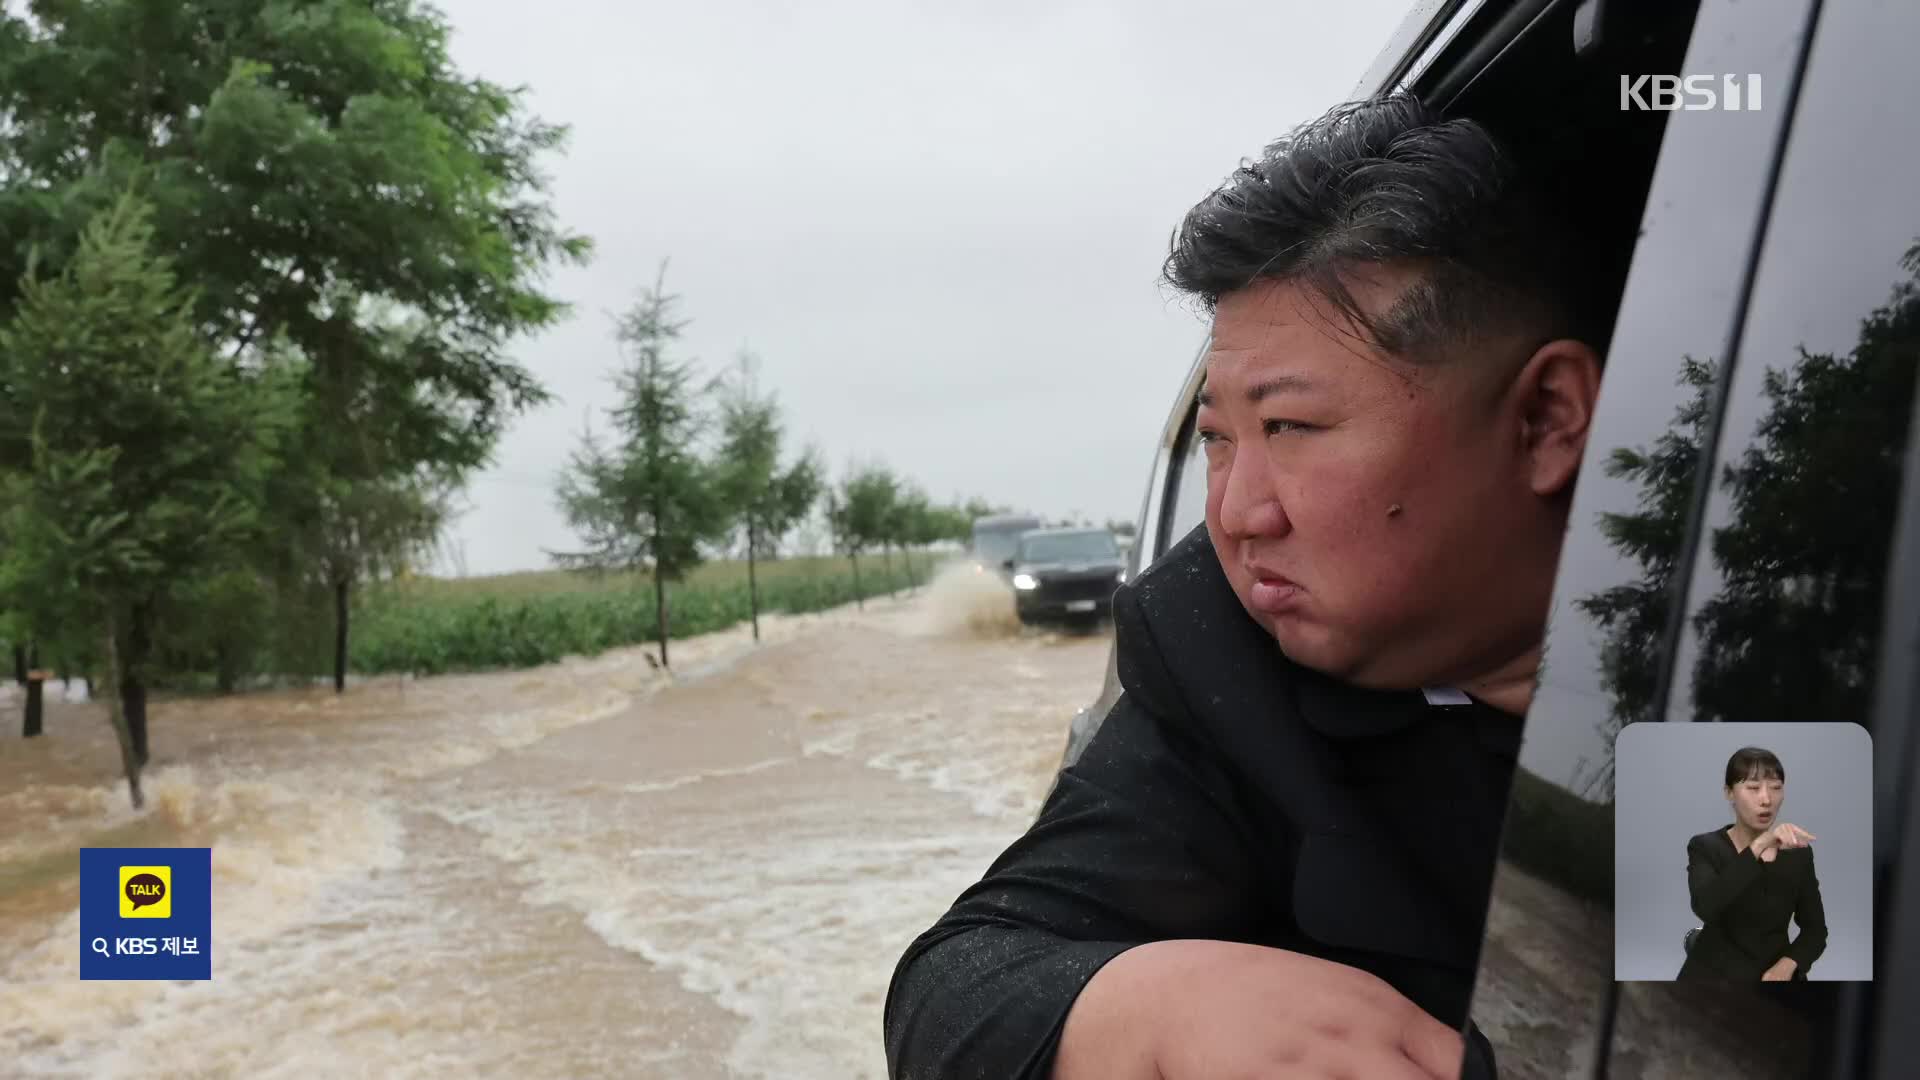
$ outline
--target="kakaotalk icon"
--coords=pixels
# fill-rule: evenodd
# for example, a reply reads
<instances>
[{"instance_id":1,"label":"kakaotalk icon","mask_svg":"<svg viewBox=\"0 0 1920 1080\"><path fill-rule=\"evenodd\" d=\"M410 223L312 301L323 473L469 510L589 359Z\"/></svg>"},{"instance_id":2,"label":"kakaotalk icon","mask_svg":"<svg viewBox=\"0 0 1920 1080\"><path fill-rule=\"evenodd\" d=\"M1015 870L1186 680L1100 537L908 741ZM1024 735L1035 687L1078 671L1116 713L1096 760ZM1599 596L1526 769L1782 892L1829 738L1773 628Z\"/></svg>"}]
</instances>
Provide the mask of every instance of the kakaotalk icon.
<instances>
[{"instance_id":1,"label":"kakaotalk icon","mask_svg":"<svg viewBox=\"0 0 1920 1080\"><path fill-rule=\"evenodd\" d=\"M124 866L120 868L121 888L120 916L124 918L156 918L165 919L171 917L171 866Z\"/></svg>"}]
</instances>

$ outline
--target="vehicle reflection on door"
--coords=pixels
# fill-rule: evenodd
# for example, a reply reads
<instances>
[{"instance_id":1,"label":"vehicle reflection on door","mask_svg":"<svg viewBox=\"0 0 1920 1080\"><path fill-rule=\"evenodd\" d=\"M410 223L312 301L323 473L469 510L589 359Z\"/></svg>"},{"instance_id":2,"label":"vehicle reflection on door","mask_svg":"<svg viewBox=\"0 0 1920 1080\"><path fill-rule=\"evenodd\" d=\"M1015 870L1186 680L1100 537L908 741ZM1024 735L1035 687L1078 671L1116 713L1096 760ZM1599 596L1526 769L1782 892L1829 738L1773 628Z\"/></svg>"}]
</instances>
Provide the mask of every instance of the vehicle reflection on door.
<instances>
[{"instance_id":1,"label":"vehicle reflection on door","mask_svg":"<svg viewBox=\"0 0 1920 1080\"><path fill-rule=\"evenodd\" d=\"M1769 89L1769 111L1732 113L1673 112L1667 123L1620 307L1555 586L1542 668L1514 778L1470 1016L1494 1044L1501 1080L1604 1075L1614 1036L1612 738L1621 725L1654 717L1660 659L1675 636L1674 570L1684 576L1695 481L1719 423L1712 396L1701 401L1741 309L1756 234L1793 93L1811 5L1705 0L1696 16L1683 70L1759 72ZM1697 1031L1718 1021L1711 1001L1697 1007L1684 993L1665 1001L1666 1014L1634 1019L1642 1050L1680 1075L1738 1075L1753 1062L1789 1058L1807 1037L1788 1012L1772 1021L1759 1014L1750 1040L1726 1054L1689 1052ZM1664 576L1650 582L1648 565L1662 566Z\"/></svg>"},{"instance_id":2,"label":"vehicle reflection on door","mask_svg":"<svg viewBox=\"0 0 1920 1080\"><path fill-rule=\"evenodd\" d=\"M1876 747L1873 939L1886 941L1897 793L1913 783L1904 763L1914 717L1875 714L1889 596L1891 547L1904 484L1920 355L1920 153L1911 139L1892 137L1868 165L1852 150L1863 133L1862 100L1911 101L1920 95L1920 74L1904 45L1920 33L1920 13L1911 5L1827 5L1814 36L1713 454L1716 462L1691 570L1669 695L1631 704L1628 716L1662 708L1668 721L1856 722L1868 728ZM1670 1065L1645 1038L1683 1011L1698 1048L1721 1055L1743 1054L1741 1077L1866 1076L1869 1064L1850 1034L1872 1002L1864 984L1814 981L1763 985L1623 984L1610 1055L1611 1074L1629 1077ZM1678 524L1649 513L1608 530L1642 564L1641 595L1668 588L1676 566L1646 538L1668 535ZM1609 620L1610 691L1624 697L1643 681L1648 659L1625 628L1636 620L1617 608ZM1663 472L1658 452L1621 472L1656 492ZM1710 400L1714 371L1697 370L1691 407ZM1878 1075L1910 1075L1911 1062L1881 1061ZM1835 934L1868 935L1869 927L1834 925ZM1755 1054L1756 1034L1773 1044L1770 1054Z\"/></svg>"}]
</instances>

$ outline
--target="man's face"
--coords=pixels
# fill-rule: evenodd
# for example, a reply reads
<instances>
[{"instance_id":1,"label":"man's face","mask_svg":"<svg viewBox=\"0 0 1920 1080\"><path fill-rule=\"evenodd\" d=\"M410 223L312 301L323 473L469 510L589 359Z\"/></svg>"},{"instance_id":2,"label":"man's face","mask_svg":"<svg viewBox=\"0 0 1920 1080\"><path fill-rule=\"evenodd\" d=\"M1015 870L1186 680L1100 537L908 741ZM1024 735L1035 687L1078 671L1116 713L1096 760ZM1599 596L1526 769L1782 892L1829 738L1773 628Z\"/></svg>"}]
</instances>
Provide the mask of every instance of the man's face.
<instances>
[{"instance_id":1,"label":"man's face","mask_svg":"<svg viewBox=\"0 0 1920 1080\"><path fill-rule=\"evenodd\" d=\"M1776 821L1784 800L1784 782L1778 776L1754 774L1727 790L1728 799L1733 808L1738 822L1747 829L1756 833L1771 827Z\"/></svg>"},{"instance_id":2,"label":"man's face","mask_svg":"<svg viewBox=\"0 0 1920 1080\"><path fill-rule=\"evenodd\" d=\"M1570 483L1578 445L1560 480L1542 480L1539 455L1528 448L1527 405L1508 395L1506 384L1529 358L1524 341L1499 354L1418 366L1380 353L1308 286L1263 280L1218 302L1198 424L1209 469L1206 528L1240 602L1295 661L1359 685L1402 688L1460 683L1536 645L1550 592L1563 518L1545 510L1542 491ZM1383 310L1413 278L1409 272L1378 268L1351 288L1370 313Z\"/></svg>"}]
</instances>

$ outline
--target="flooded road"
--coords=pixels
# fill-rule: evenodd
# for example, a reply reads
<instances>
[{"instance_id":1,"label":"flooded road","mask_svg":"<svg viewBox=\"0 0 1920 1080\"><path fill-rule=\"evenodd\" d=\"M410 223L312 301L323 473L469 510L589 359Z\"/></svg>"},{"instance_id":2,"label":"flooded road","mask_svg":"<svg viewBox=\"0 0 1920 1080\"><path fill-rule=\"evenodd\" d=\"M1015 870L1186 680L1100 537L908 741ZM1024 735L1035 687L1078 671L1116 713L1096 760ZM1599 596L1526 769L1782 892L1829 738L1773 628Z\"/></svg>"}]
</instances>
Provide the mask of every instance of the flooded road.
<instances>
[{"instance_id":1,"label":"flooded road","mask_svg":"<svg viewBox=\"0 0 1920 1080\"><path fill-rule=\"evenodd\" d=\"M340 697L321 689L156 705L146 812L130 811L103 706L50 703L44 739L0 738L0 1058L26 1075L104 1077L515 1074L569 1076L845 1078L883 1076L880 1010L896 958L1029 822L1056 766L1072 712L1097 694L1109 639L1016 632L964 587L948 585L915 597L818 615L763 619L766 642L754 648L744 629L673 644L679 681L656 675L636 648L523 672L362 683ZM79 846L212 846L214 881L214 979L209 983L80 983L75 852Z\"/></svg>"}]
</instances>

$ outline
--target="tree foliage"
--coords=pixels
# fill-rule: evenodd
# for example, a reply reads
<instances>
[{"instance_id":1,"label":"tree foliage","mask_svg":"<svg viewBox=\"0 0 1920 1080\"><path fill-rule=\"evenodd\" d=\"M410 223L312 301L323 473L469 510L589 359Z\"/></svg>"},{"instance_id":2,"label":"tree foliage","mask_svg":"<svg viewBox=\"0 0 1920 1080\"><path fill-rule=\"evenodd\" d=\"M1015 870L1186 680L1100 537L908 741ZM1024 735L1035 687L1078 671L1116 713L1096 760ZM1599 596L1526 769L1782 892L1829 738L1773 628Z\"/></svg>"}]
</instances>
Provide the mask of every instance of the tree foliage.
<instances>
[{"instance_id":1,"label":"tree foliage","mask_svg":"<svg viewBox=\"0 0 1920 1080\"><path fill-rule=\"evenodd\" d=\"M126 197L88 226L65 269L51 276L30 261L13 321L0 331L0 432L11 467L3 471L6 553L0 561L0 596L41 624L76 610L95 620L108 637L105 651L122 665L113 681L140 686L149 654L144 642L186 573L213 571L240 562L242 547L258 538L261 504L279 438L291 426L297 402L296 366L278 362L244 373L212 355L193 321L191 292L179 286L168 260L153 254L149 208ZM137 768L146 754L137 712L126 733L129 780L138 802Z\"/></svg>"},{"instance_id":2,"label":"tree foliage","mask_svg":"<svg viewBox=\"0 0 1920 1080\"><path fill-rule=\"evenodd\" d=\"M274 500L276 554L260 559L273 573L333 590L343 613L346 588L411 550L438 523L443 488L486 461L508 419L547 398L537 380L506 352L515 335L549 324L566 310L538 280L547 265L586 257L588 242L558 226L547 203L537 160L561 144L565 130L526 115L521 92L465 76L450 61L445 17L415 0L189 0L168 4L36 0L0 14L0 303L3 320L30 246L55 270L73 249L82 223L131 189L153 204L153 244L195 288L191 324L212 349L246 372L288 349L305 359L300 416Z\"/></svg>"},{"instance_id":3,"label":"tree foliage","mask_svg":"<svg viewBox=\"0 0 1920 1080\"><path fill-rule=\"evenodd\" d=\"M644 569L650 572L656 592L657 637L663 666L668 663L667 584L680 580L704 559L703 545L719 537L729 524L712 469L698 452L707 422L694 363L671 356L670 349L685 327L671 316L677 298L664 292L664 265L658 279L616 320L615 335L624 365L615 372L616 403L606 411L615 435L609 446L588 430L558 482L558 502L569 523L585 540L585 550L551 554L561 566L591 570Z\"/></svg>"},{"instance_id":4,"label":"tree foliage","mask_svg":"<svg viewBox=\"0 0 1920 1080\"><path fill-rule=\"evenodd\" d=\"M1695 720L1798 721L1868 715L1878 658L1887 567L1920 360L1920 249L1918 245L1904 261L1911 278L1896 285L1889 300L1863 319L1855 345L1845 354L1798 352L1783 368L1767 367L1760 386L1766 407L1753 433L1713 474L1726 510L1706 538L1710 561L1689 586L1698 601L1686 628L1692 639L1689 697ZM1637 512L1604 516L1601 528L1614 546L1640 564L1637 579L1581 598L1576 605L1601 628L1601 680L1611 699L1609 740L1626 724L1653 719L1666 620L1677 617L1675 583L1691 568L1680 565L1695 483L1711 425L1717 365L1687 359L1679 377L1691 393L1651 448L1617 448L1606 461L1608 475L1634 480L1641 489ZM1610 790L1611 770L1602 770L1599 785Z\"/></svg>"},{"instance_id":5,"label":"tree foliage","mask_svg":"<svg viewBox=\"0 0 1920 1080\"><path fill-rule=\"evenodd\" d=\"M500 353L509 336L550 321L565 309L538 288L537 275L552 260L584 257L588 244L555 224L536 165L539 155L562 144L566 130L525 116L518 92L465 76L452 65L444 16L412 0L189 0L160 4L35 0L0 33L0 87L5 87L6 206L10 240L60 243L91 212L134 184L156 205L156 243L200 289L194 312L211 340L237 351L284 333L319 363L382 362L352 340L365 334L341 295L381 297L417 313L437 330L414 351L387 359L468 407L439 414L413 437L475 446L496 430L504 403L528 403L541 395L532 377Z\"/></svg>"},{"instance_id":6,"label":"tree foliage","mask_svg":"<svg viewBox=\"0 0 1920 1080\"><path fill-rule=\"evenodd\" d=\"M783 468L782 449L785 433L778 401L758 386L756 357L743 353L732 370L714 381L711 388L718 393L719 440L712 474L728 529L741 533L749 569L750 608L755 640L759 638L759 595L755 569L759 560L777 555L781 539L813 510L822 486L822 468L817 455L809 450Z\"/></svg>"},{"instance_id":7,"label":"tree foliage","mask_svg":"<svg viewBox=\"0 0 1920 1080\"><path fill-rule=\"evenodd\" d=\"M816 452L809 450L782 466L785 426L777 399L758 385L758 360L746 353L732 370L715 381L719 441L714 458L714 480L732 526L750 534L748 552L766 559L778 555L781 538L812 510L822 489L823 469Z\"/></svg>"}]
</instances>

